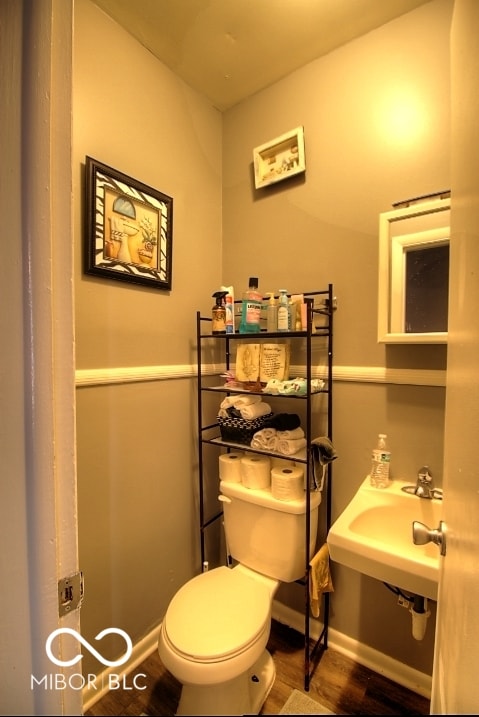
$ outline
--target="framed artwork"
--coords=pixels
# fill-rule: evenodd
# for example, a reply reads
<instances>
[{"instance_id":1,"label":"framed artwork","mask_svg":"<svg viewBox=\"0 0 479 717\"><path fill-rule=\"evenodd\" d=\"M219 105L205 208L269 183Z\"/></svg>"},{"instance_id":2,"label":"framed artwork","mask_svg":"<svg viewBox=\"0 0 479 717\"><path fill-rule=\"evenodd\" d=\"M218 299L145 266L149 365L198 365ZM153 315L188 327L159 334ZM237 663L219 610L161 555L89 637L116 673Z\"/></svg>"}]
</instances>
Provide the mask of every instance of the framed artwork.
<instances>
[{"instance_id":1,"label":"framed artwork","mask_svg":"<svg viewBox=\"0 0 479 717\"><path fill-rule=\"evenodd\" d=\"M303 127L298 127L262 145L253 149L255 188L265 187L305 171L305 161L304 132Z\"/></svg>"},{"instance_id":2,"label":"framed artwork","mask_svg":"<svg viewBox=\"0 0 479 717\"><path fill-rule=\"evenodd\" d=\"M152 288L170 290L172 281L172 238L173 198L92 158L86 156L86 228L85 251L85 274L147 286Z\"/></svg>"}]
</instances>

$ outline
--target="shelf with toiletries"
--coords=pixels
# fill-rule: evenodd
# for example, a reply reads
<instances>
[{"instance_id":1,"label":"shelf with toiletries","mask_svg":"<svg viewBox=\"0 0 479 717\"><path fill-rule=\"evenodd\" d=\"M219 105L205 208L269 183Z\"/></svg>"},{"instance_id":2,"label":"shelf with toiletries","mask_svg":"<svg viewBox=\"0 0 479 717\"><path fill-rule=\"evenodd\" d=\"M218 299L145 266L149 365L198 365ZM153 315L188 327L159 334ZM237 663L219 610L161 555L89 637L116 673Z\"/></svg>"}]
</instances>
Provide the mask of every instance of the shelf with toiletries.
<instances>
[{"instance_id":1,"label":"shelf with toiletries","mask_svg":"<svg viewBox=\"0 0 479 717\"><path fill-rule=\"evenodd\" d=\"M267 331L261 324L261 330L249 333L212 333L212 319L197 312L198 420L199 495L201 564L207 564L209 556L206 535L209 528L223 516L221 511L212 516L205 507L206 501L217 489L214 463L227 453L258 454L260 458L269 457L271 464L294 465L303 471L304 491L306 503L305 566L304 579L298 581L305 591L304 631L305 639L305 689L308 690L312 672L312 657L319 645L327 646L329 615L329 593L323 593L324 609L320 610L323 625L315 645L310 648L310 622L312 601L310 581L311 560L309 508L316 492L320 491L324 512L325 534L317 537L325 540L331 521L331 489L332 467L330 460L320 461L323 439L332 447L332 404L333 316L336 305L332 283L326 289L302 294L306 310L306 329L298 331ZM237 353L259 344L261 352L266 347L288 346L288 374L282 380L260 381L259 373L253 381L238 381ZM247 395L252 405L251 430L243 433L236 426L250 423L249 419L241 420L236 399ZM301 439L297 438L298 424L284 425L279 421L280 428L271 430L275 419L291 417L300 418ZM275 433L275 445L258 441L262 433L269 433ZM258 401L269 405L260 415L256 416L254 409ZM295 436L289 442L285 435ZM285 452L277 450L278 444ZM230 433L230 424L235 426Z\"/></svg>"}]
</instances>

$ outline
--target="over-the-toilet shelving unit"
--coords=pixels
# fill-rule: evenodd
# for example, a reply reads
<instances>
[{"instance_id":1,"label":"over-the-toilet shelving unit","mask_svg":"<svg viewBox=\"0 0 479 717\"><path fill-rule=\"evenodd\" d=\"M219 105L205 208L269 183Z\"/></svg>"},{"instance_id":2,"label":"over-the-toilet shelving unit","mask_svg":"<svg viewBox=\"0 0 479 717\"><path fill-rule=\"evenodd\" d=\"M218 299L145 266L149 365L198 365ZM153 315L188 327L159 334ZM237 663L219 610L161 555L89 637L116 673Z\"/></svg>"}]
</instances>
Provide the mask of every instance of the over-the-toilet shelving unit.
<instances>
[{"instance_id":1,"label":"over-the-toilet shelving unit","mask_svg":"<svg viewBox=\"0 0 479 717\"><path fill-rule=\"evenodd\" d=\"M289 340L305 347L304 377L306 381L307 390L305 395L275 395L274 399L289 401L305 401L306 424L304 429L307 446L304 453L287 456L297 463L304 463L306 486L312 486L312 440L318 435L313 416L316 401L322 394L327 394L325 419L328 437L332 442L332 408L333 316L335 305L333 285L329 284L326 290L303 293L304 300L307 305L307 327L305 331L271 332L263 331L253 334L212 334L212 319L197 312L198 421L199 493L199 509L201 560L203 566L207 561L205 533L210 526L222 517L222 510L209 517L205 515L205 489L204 448L206 444L231 449L282 457L287 457L273 451L254 449L247 445L222 440L218 423L204 423L204 395L208 392L230 395L232 392L221 375L230 370L233 365L237 342L280 341ZM310 511L311 491L306 489L305 538L305 565L304 578L298 581L304 588L304 689L308 692L315 660L328 645L329 603L329 593L323 593L321 614L323 625L318 639L314 643L310 636L311 600L309 584L310 562L313 556L310 552ZM324 541L331 524L331 503L332 463L328 463L325 470L317 538ZM319 341L324 343L320 348L327 356L322 376L313 376L312 358ZM209 371L207 359L211 360L211 352L219 347L222 358L221 370ZM311 391L313 378L322 378L325 386L319 391ZM265 397L269 394L253 391ZM321 525L326 533L321 536Z\"/></svg>"}]
</instances>

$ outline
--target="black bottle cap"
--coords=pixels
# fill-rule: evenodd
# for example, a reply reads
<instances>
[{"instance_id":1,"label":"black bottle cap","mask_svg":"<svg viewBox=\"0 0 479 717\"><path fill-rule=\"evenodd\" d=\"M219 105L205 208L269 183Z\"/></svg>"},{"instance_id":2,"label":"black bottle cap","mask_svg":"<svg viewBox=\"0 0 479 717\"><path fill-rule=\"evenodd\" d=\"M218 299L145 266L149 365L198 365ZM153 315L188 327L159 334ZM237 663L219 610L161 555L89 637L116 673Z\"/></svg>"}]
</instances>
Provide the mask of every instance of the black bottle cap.
<instances>
[{"instance_id":1,"label":"black bottle cap","mask_svg":"<svg viewBox=\"0 0 479 717\"><path fill-rule=\"evenodd\" d=\"M249 287L255 287L257 288L259 284L258 279L257 277L250 277L249 280Z\"/></svg>"}]
</instances>

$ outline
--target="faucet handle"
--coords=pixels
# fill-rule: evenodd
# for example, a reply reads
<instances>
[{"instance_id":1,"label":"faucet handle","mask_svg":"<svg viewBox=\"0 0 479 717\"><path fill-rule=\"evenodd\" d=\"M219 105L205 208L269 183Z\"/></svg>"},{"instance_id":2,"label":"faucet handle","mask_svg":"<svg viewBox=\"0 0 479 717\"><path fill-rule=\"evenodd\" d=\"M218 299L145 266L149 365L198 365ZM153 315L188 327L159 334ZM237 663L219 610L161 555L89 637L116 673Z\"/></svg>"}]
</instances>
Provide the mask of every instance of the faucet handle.
<instances>
[{"instance_id":1,"label":"faucet handle","mask_svg":"<svg viewBox=\"0 0 479 717\"><path fill-rule=\"evenodd\" d=\"M426 466L421 467L419 471L418 472L418 479L429 484L433 484L432 483L433 478L428 466L424 465Z\"/></svg>"}]
</instances>

